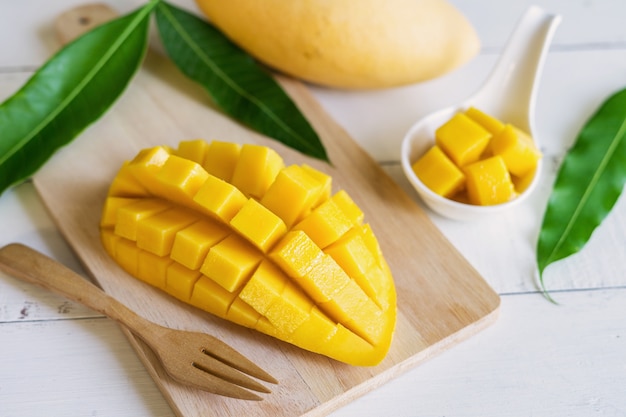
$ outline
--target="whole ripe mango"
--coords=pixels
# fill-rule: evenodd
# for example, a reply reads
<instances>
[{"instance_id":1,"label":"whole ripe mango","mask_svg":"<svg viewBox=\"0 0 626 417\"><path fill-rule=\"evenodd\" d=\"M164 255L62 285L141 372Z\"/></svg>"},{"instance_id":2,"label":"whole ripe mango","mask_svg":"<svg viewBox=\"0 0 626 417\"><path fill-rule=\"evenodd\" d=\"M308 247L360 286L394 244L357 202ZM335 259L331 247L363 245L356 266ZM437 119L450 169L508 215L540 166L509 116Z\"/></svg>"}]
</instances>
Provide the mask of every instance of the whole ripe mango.
<instances>
[{"instance_id":1,"label":"whole ripe mango","mask_svg":"<svg viewBox=\"0 0 626 417\"><path fill-rule=\"evenodd\" d=\"M409 84L438 77L464 64L478 52L480 44L477 34L469 21L452 5L445 0L301 0L297 1L269 0L262 1L252 0L196 0L197 4L211 22L237 44L263 63L287 74L310 82L332 87L356 89L382 88Z\"/></svg>"},{"instance_id":2,"label":"whole ripe mango","mask_svg":"<svg viewBox=\"0 0 626 417\"><path fill-rule=\"evenodd\" d=\"M180 143L177 149L161 146L145 149L120 168L109 189L100 224L102 242L106 250L126 272L185 302L220 317L349 364L363 366L375 365L385 357L390 346L396 323L396 293L392 276L372 229L364 220L364 214L344 190L331 194L331 177L305 164L285 166L281 157L270 148L258 145L196 140Z\"/></svg>"}]
</instances>

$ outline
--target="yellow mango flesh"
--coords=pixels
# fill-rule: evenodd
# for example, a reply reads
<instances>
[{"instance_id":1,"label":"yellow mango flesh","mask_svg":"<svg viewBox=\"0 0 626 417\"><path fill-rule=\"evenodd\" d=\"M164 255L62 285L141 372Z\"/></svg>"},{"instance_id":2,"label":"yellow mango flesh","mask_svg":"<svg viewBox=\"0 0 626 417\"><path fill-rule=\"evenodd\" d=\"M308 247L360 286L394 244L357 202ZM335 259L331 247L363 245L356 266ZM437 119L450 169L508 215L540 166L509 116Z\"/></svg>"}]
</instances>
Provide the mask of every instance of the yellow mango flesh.
<instances>
[{"instance_id":1,"label":"yellow mango flesh","mask_svg":"<svg viewBox=\"0 0 626 417\"><path fill-rule=\"evenodd\" d=\"M465 167L465 171L467 179L467 190L469 199L472 204L481 205L492 205L504 203L514 198L516 194L512 180L503 159L499 155L473 163Z\"/></svg>"},{"instance_id":2,"label":"yellow mango flesh","mask_svg":"<svg viewBox=\"0 0 626 417\"><path fill-rule=\"evenodd\" d=\"M435 145L427 151L425 155L414 163L412 167L415 173L426 186L436 193L449 198L464 188L465 182L465 176L460 168L446 156L439 146Z\"/></svg>"},{"instance_id":3,"label":"yellow mango flesh","mask_svg":"<svg viewBox=\"0 0 626 417\"><path fill-rule=\"evenodd\" d=\"M474 107L469 107L464 113L464 114L487 130L493 135L498 134L504 127L504 123L498 119Z\"/></svg>"},{"instance_id":4,"label":"yellow mango flesh","mask_svg":"<svg viewBox=\"0 0 626 417\"><path fill-rule=\"evenodd\" d=\"M392 276L371 227L364 223L364 214L344 190L331 194L331 177L307 165L285 166L278 153L267 147L195 140L180 143L177 149L156 147L140 151L136 157L122 166L112 183L102 213L101 232L103 247L127 272L185 302L220 317L259 331L306 349L352 365L369 366L378 364L386 355L391 343L396 321L396 294Z\"/></svg>"},{"instance_id":5,"label":"yellow mango flesh","mask_svg":"<svg viewBox=\"0 0 626 417\"><path fill-rule=\"evenodd\" d=\"M538 162L542 155L529 135L512 125L504 122L474 107L470 107L463 112L457 113L435 131L435 144L426 151L422 156L412 163L412 169L421 182L434 192L442 196L465 204L484 205L492 205L504 203L514 198L528 188L535 175Z\"/></svg>"},{"instance_id":6,"label":"yellow mango flesh","mask_svg":"<svg viewBox=\"0 0 626 417\"><path fill-rule=\"evenodd\" d=\"M541 156L540 152L536 148L531 138L520 130L507 123L503 128L491 141L490 147L493 155L500 155L506 164L510 173L518 177L523 177L534 170Z\"/></svg>"},{"instance_id":7,"label":"yellow mango flesh","mask_svg":"<svg viewBox=\"0 0 626 417\"><path fill-rule=\"evenodd\" d=\"M488 131L463 113L457 113L452 118L437 129L435 133L436 144L443 150L456 165L461 167L477 161L489 143L491 135Z\"/></svg>"}]
</instances>

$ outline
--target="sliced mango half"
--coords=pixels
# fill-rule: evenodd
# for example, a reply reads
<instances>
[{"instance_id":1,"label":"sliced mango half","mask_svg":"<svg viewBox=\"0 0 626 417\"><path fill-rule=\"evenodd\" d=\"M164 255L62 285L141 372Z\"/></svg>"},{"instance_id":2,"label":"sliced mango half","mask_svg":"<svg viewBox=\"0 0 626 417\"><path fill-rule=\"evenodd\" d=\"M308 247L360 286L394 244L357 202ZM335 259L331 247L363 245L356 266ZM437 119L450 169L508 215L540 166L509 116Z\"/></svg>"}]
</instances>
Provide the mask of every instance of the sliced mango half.
<instances>
[{"instance_id":1,"label":"sliced mango half","mask_svg":"<svg viewBox=\"0 0 626 417\"><path fill-rule=\"evenodd\" d=\"M111 184L103 210L100 227L104 248L122 268L135 277L166 292L177 299L220 317L264 333L313 352L356 366L374 366L385 357L391 344L396 322L396 294L393 278L370 225L364 222L364 214L344 190L331 194L331 177L305 164L285 166L282 158L271 148L258 145L196 140L180 143L177 149L161 146L145 149L121 167Z\"/></svg>"}]
</instances>

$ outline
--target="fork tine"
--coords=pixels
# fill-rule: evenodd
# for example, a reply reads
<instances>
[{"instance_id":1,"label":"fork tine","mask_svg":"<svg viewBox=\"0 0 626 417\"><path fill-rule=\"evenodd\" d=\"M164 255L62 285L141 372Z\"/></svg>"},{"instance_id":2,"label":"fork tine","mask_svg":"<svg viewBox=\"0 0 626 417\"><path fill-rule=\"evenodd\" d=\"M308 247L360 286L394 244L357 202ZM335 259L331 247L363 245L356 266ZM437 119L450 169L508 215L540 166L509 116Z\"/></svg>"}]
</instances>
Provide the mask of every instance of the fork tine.
<instances>
[{"instance_id":1,"label":"fork tine","mask_svg":"<svg viewBox=\"0 0 626 417\"><path fill-rule=\"evenodd\" d=\"M205 333L175 330L159 327L157 334L157 340L170 339L179 349L161 351L157 353L170 376L179 381L210 392L235 398L253 400L259 400L262 398L247 390L248 389L263 393L272 392L248 376L261 377L268 382L275 382L276 380L236 350L218 339ZM194 353L190 356L180 355L179 350Z\"/></svg>"},{"instance_id":2,"label":"fork tine","mask_svg":"<svg viewBox=\"0 0 626 417\"><path fill-rule=\"evenodd\" d=\"M271 375L265 371L246 357L227 344L216 338L207 334L206 336L210 341L210 349L204 349L205 354L215 358L231 367L261 380L274 384L278 384L278 381Z\"/></svg>"},{"instance_id":3,"label":"fork tine","mask_svg":"<svg viewBox=\"0 0 626 417\"><path fill-rule=\"evenodd\" d=\"M184 375L178 375L181 369L173 369L167 370L169 375L174 379L186 385L194 386L199 389L219 395L225 396L238 399L257 401L263 400L260 396L244 388L198 368L191 366L185 367Z\"/></svg>"},{"instance_id":4,"label":"fork tine","mask_svg":"<svg viewBox=\"0 0 626 417\"><path fill-rule=\"evenodd\" d=\"M199 356L197 361L194 361L193 366L194 367L224 380L245 388L264 393L270 393L270 390L258 382L250 378L228 364L222 362L218 359L214 358L210 353L203 351L204 355Z\"/></svg>"}]
</instances>

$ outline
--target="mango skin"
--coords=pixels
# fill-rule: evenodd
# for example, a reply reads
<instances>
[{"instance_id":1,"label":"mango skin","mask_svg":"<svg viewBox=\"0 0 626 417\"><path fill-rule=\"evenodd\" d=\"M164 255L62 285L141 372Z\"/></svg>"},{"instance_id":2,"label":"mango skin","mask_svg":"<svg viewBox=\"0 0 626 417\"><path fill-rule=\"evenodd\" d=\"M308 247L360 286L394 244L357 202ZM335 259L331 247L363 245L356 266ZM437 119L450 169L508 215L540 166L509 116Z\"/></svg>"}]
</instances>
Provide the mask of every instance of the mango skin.
<instances>
[{"instance_id":1,"label":"mango skin","mask_svg":"<svg viewBox=\"0 0 626 417\"><path fill-rule=\"evenodd\" d=\"M480 47L480 41L470 22L452 5L444 0L300 0L296 1L270 0L261 1L253 0L195 0L199 7L209 20L238 45L260 61L291 76L320 85L349 89L375 89L410 84L438 77L464 64L476 55Z\"/></svg>"},{"instance_id":2,"label":"mango skin","mask_svg":"<svg viewBox=\"0 0 626 417\"><path fill-rule=\"evenodd\" d=\"M106 251L128 273L184 302L220 317L267 334L310 351L356 366L373 366L383 360L391 346L396 320L396 293L392 275L370 225L364 222L364 214L344 190L331 194L331 177L307 165L284 166L282 159L273 149L257 145L241 145L197 140L182 142L177 149L159 146L142 150L134 159L123 164L109 189L100 224L102 242ZM290 198L278 198L290 192Z\"/></svg>"}]
</instances>

